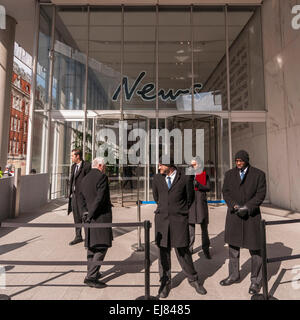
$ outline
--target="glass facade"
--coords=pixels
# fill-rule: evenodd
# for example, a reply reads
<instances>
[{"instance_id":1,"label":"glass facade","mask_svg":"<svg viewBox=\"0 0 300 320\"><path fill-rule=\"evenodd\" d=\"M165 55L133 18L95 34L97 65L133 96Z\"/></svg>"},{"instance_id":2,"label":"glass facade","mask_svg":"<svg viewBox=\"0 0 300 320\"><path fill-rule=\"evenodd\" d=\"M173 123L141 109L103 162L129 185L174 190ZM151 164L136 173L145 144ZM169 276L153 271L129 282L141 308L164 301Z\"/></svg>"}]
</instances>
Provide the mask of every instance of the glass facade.
<instances>
[{"instance_id":1,"label":"glass facade","mask_svg":"<svg viewBox=\"0 0 300 320\"><path fill-rule=\"evenodd\" d=\"M122 20L122 13L121 8L112 9L96 8L90 7L89 30L88 53L89 66L88 71L87 96L87 108L90 110L120 110L120 97L113 99L113 96L120 83L121 77L121 64Z\"/></svg>"},{"instance_id":2,"label":"glass facade","mask_svg":"<svg viewBox=\"0 0 300 320\"><path fill-rule=\"evenodd\" d=\"M199 152L213 181L213 188L210 195L212 199L220 199L224 172L232 166L233 155L238 148L249 149L253 164L267 171L259 156L260 149L254 148L257 137L246 130L260 131L260 146L266 148L261 142L265 140L265 112L260 7L216 6L73 6L40 5L40 25L37 67L37 87L35 109L34 142L32 166L39 172L52 171L52 197L61 196L66 189L71 149L76 146L84 147L86 160L90 160L100 152L101 146L105 141L101 135L101 129L117 130L120 120L127 120L130 128L142 128L147 134L156 129L178 129L183 133L185 129L192 129L190 158ZM132 163L129 151L126 155L127 164L121 163L119 150L116 154L114 163L108 164L113 192L118 199L120 193L125 200L151 199L151 179L157 168L151 161L151 151L154 147L161 154L164 147L160 137L155 143L149 138L142 152L146 152L147 163ZM185 140L177 145L171 138L171 153L184 148ZM202 135L202 148L198 148L195 141L197 135ZM182 165L186 166L190 160L185 158ZM247 138L241 139L245 132ZM129 147L135 147L133 142Z\"/></svg>"},{"instance_id":3,"label":"glass facade","mask_svg":"<svg viewBox=\"0 0 300 320\"><path fill-rule=\"evenodd\" d=\"M58 7L56 11L56 25L55 32L54 55L53 93L52 102L52 109L65 110L80 110L85 102L84 94L86 69L86 53L88 41L88 17L86 8L79 8L70 12L67 10Z\"/></svg>"}]
</instances>

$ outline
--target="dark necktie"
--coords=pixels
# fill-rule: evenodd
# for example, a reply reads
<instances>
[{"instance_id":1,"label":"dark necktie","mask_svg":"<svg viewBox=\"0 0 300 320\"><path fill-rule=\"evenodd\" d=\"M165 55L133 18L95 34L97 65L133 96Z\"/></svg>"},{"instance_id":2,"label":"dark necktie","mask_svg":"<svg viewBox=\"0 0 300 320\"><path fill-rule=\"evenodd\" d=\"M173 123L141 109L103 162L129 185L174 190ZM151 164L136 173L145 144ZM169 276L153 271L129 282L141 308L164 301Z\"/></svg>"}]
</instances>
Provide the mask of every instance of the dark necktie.
<instances>
[{"instance_id":1,"label":"dark necktie","mask_svg":"<svg viewBox=\"0 0 300 320\"><path fill-rule=\"evenodd\" d=\"M167 178L168 184L168 189L170 189L172 184L171 181L171 177L168 176Z\"/></svg>"},{"instance_id":2,"label":"dark necktie","mask_svg":"<svg viewBox=\"0 0 300 320\"><path fill-rule=\"evenodd\" d=\"M73 181L73 192L75 192L75 178L78 171L78 165L76 164L74 172Z\"/></svg>"}]
</instances>

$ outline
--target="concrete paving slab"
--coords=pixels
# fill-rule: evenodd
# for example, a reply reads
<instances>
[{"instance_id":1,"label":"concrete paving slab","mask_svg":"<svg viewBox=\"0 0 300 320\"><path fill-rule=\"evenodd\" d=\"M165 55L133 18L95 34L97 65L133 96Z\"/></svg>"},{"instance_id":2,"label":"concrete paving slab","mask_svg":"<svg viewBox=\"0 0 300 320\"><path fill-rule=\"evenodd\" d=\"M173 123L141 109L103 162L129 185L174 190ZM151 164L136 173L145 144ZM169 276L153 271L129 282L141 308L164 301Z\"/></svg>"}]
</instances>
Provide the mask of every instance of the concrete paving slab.
<instances>
[{"instance_id":1,"label":"concrete paving slab","mask_svg":"<svg viewBox=\"0 0 300 320\"><path fill-rule=\"evenodd\" d=\"M6 269L6 289L0 289L0 294L10 295L13 300L41 300L132 300L144 294L144 266L138 264L121 266L116 264L102 266L103 279L109 287L103 289L88 288L83 282L86 272L86 265L52 265L50 261L86 261L86 251L82 243L72 246L67 245L74 237L74 230L69 228L62 229L28 228L20 228L9 230L2 228L0 232L0 261L12 261L4 265ZM204 296L198 295L185 278L178 263L174 252L172 250L172 289L167 300L230 300L250 300L248 290L250 283L250 256L248 250L241 250L241 282L229 287L220 287L219 282L228 275L228 248L224 241L224 229L226 213L226 206L209 207L210 215L209 231L211 242L212 261L205 259L201 247L201 228L196 225L196 239L193 260L200 279L209 293ZM274 296L279 299L300 299L300 262L296 260L268 264L269 278L269 289ZM273 257L300 253L299 242L299 224L267 226L267 244L268 257ZM114 237L113 246L108 252L105 261L127 261L137 260L143 262L144 254L134 252L131 246L137 243L137 229L130 227L114 228ZM28 221L35 223L73 223L73 216L67 216L66 211L67 205L65 201L57 203L50 203L48 209L44 208L40 211L28 214L11 221L16 222ZM157 255L158 251L154 243L154 226L151 230L151 255L150 294L156 296L160 285L159 280ZM113 212L113 222L135 222L137 215L136 207L114 207ZM142 220L149 220L153 223L155 205L142 205ZM290 218L263 214L265 220L281 220ZM13 261L27 261L28 265L14 265ZM42 265L38 261L42 261L47 265Z\"/></svg>"}]
</instances>

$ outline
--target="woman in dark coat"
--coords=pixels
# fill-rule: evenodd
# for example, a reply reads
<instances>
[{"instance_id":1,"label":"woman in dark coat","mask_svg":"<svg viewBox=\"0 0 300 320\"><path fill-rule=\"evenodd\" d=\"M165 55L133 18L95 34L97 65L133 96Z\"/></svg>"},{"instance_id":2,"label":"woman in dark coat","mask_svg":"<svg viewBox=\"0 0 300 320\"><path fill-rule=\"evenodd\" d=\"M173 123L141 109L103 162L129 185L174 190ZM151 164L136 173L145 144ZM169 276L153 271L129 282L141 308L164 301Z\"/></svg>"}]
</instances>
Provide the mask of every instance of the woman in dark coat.
<instances>
[{"instance_id":1,"label":"woman in dark coat","mask_svg":"<svg viewBox=\"0 0 300 320\"><path fill-rule=\"evenodd\" d=\"M207 259L211 259L209 250L210 242L208 232L209 215L208 210L207 199L206 192L209 192L211 188L210 183L210 179L206 172L203 169L203 162L197 157L192 159L191 164L195 173L194 178L194 200L189 210L189 226L190 240L189 247L191 254L193 251L193 247L195 240L195 224L200 224L202 233L202 247L204 254Z\"/></svg>"}]
</instances>

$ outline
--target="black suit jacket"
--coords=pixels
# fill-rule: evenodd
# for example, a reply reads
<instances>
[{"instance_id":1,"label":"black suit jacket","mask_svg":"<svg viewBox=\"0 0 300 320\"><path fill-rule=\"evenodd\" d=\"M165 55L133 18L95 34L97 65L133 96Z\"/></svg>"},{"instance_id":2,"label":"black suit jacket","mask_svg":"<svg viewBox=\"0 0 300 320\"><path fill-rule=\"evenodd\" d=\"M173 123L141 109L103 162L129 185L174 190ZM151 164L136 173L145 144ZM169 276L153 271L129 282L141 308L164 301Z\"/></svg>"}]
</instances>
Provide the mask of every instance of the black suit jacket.
<instances>
[{"instance_id":1,"label":"black suit jacket","mask_svg":"<svg viewBox=\"0 0 300 320\"><path fill-rule=\"evenodd\" d=\"M228 206L225 229L225 242L234 246L256 250L260 250L260 225L261 217L260 206L265 199L266 191L266 180L264 172L250 165L242 182L240 178L239 169L235 168L226 172L223 187L223 196ZM241 218L234 213L233 209L235 205L246 206L249 208L249 216L245 218Z\"/></svg>"},{"instance_id":2,"label":"black suit jacket","mask_svg":"<svg viewBox=\"0 0 300 320\"><path fill-rule=\"evenodd\" d=\"M81 212L88 212L88 218L91 219L91 223L112 223L112 216L110 194L108 181L108 177L103 173L97 169L92 169L83 179L80 188L80 201L82 205ZM112 244L112 227L108 228L86 228L85 231L86 236L85 239L85 247L110 247Z\"/></svg>"},{"instance_id":3,"label":"black suit jacket","mask_svg":"<svg viewBox=\"0 0 300 320\"><path fill-rule=\"evenodd\" d=\"M163 247L187 247L189 243L189 235L188 220L189 208L191 204L193 196L193 188L190 176L186 176L183 171L178 170L170 189L169 190L164 176L160 174L155 174L152 185L153 197L157 204L157 208L155 212L155 237L157 245Z\"/></svg>"},{"instance_id":4,"label":"black suit jacket","mask_svg":"<svg viewBox=\"0 0 300 320\"><path fill-rule=\"evenodd\" d=\"M80 189L80 185L84 177L90 172L91 168L91 164L88 162L82 160L81 166L80 167L75 176L74 175L76 164L73 164L71 167L70 190L69 188L69 197L68 214L73 211L72 210L71 199L73 191L72 186L73 188L73 182L75 178L75 194L76 198L78 198ZM77 205L80 207L80 204Z\"/></svg>"}]
</instances>

